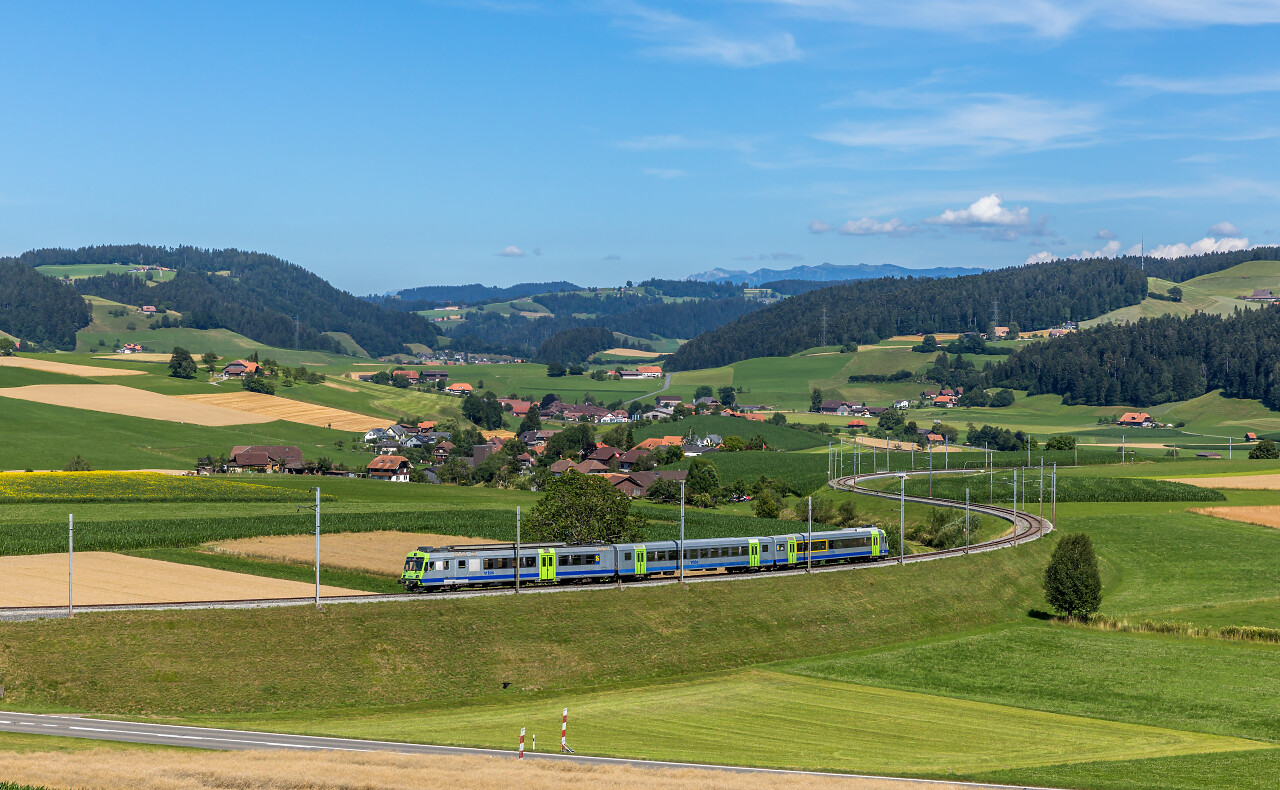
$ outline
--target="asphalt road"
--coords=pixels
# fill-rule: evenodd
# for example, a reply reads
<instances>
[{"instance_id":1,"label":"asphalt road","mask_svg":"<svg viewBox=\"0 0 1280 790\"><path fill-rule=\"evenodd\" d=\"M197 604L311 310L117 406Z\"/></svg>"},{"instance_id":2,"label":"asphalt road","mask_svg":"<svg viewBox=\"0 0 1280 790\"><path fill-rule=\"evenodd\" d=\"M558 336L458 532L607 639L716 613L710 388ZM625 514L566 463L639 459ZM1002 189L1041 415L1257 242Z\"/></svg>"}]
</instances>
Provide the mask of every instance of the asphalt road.
<instances>
[{"instance_id":1,"label":"asphalt road","mask_svg":"<svg viewBox=\"0 0 1280 790\"><path fill-rule=\"evenodd\" d=\"M473 755L514 759L518 756L514 751L310 736L94 719L74 716L34 714L0 711L0 731L158 745L233 751L262 749L315 750L443 755ZM526 759L559 760L596 765L623 765L643 768L694 769L786 776L817 776L854 779L883 779L888 778L861 775L623 759L542 752L525 752ZM935 781L915 779L897 779L927 788L965 787L998 790L1046 790L1021 786Z\"/></svg>"}]
</instances>

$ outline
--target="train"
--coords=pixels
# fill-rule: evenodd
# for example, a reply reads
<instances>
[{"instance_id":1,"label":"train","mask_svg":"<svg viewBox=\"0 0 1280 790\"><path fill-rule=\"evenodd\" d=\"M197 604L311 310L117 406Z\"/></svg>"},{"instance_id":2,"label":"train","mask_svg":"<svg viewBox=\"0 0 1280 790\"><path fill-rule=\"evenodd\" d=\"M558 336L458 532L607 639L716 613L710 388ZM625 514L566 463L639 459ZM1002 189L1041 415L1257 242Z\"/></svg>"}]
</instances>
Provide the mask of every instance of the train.
<instances>
[{"instance_id":1,"label":"train","mask_svg":"<svg viewBox=\"0 0 1280 790\"><path fill-rule=\"evenodd\" d=\"M467 587L514 586L518 572L520 584L543 585L641 580L680 572L680 541L647 541L643 543L607 544L530 543L519 546L508 543L419 548L407 555L399 583L409 592L430 592ZM885 533L877 527L856 527L808 533L684 540L684 571L713 571L744 573L794 568L812 561L814 565L884 560L889 557Z\"/></svg>"}]
</instances>

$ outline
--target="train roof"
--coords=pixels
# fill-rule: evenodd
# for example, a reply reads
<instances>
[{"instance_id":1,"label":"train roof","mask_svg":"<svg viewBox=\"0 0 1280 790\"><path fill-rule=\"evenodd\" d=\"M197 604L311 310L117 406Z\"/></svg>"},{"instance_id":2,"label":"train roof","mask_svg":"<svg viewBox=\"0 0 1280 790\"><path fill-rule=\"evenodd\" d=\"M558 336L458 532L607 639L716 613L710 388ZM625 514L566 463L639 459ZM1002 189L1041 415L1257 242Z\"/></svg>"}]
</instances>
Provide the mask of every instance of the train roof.
<instances>
[{"instance_id":1,"label":"train roof","mask_svg":"<svg viewBox=\"0 0 1280 790\"><path fill-rule=\"evenodd\" d=\"M675 546L680 542L674 539L665 539L616 544L598 542L579 544L570 544L563 542L549 542L521 543L521 551L547 549L586 550L608 548L614 545L631 546L641 545L648 546L668 545ZM515 549L515 543L493 543L489 544L469 544L453 546L419 547L417 551L426 553L435 552L467 553L494 552L512 553ZM801 531L749 536L728 536L713 538L685 539L685 545L695 547L737 540L806 539L809 532ZM828 529L815 529L812 535L827 538L834 535L847 534L851 535L866 534L879 528L874 525Z\"/></svg>"}]
</instances>

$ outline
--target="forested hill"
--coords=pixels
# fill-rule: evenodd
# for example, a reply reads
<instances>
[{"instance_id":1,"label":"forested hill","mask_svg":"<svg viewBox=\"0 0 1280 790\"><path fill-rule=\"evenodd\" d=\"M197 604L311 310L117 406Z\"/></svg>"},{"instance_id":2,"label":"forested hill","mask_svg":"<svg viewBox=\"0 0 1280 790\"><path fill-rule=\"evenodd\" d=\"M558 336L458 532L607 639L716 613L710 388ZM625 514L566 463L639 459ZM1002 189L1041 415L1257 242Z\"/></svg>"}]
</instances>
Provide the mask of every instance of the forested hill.
<instances>
[{"instance_id":1,"label":"forested hill","mask_svg":"<svg viewBox=\"0 0 1280 790\"><path fill-rule=\"evenodd\" d=\"M823 288L788 298L688 341L666 362L667 370L684 370L719 366L752 357L785 356L820 344L825 311L827 345L877 342L882 338L909 333L981 331L991 324L996 310L1001 325L1014 321L1024 330L1045 328L1070 320L1084 320L1124 306L1136 304L1147 294L1146 275L1123 261L1102 259L1027 265L949 279L884 278Z\"/></svg>"},{"instance_id":2,"label":"forested hill","mask_svg":"<svg viewBox=\"0 0 1280 790\"><path fill-rule=\"evenodd\" d=\"M178 270L174 280L151 285L132 275L108 275L75 281L77 291L129 304L154 304L184 313L184 324L196 328L228 328L259 342L289 348L295 347L341 353L343 346L323 332L345 332L374 357L406 352L405 343L431 343L440 334L435 326L418 315L390 310L344 292L302 267L270 255L233 249L207 250L190 247L171 248L135 245L37 250L25 253L17 260L32 267L48 264L120 263L161 266Z\"/></svg>"},{"instance_id":3,"label":"forested hill","mask_svg":"<svg viewBox=\"0 0 1280 790\"><path fill-rule=\"evenodd\" d=\"M403 289L397 292L394 298L377 296L365 297L369 300L386 304L394 309L421 310L437 306L456 303L472 305L487 302L512 300L538 294L577 290L581 287L566 281L536 283L519 283L509 287L486 286L479 283L455 286L426 286Z\"/></svg>"},{"instance_id":4,"label":"forested hill","mask_svg":"<svg viewBox=\"0 0 1280 790\"><path fill-rule=\"evenodd\" d=\"M1185 317L1144 318L1129 324L1105 324L1044 343L1035 343L1011 355L992 370L992 380L999 385L1028 390L1030 394L1058 393L1066 404L1148 406L1193 398L1219 388L1229 397L1257 399L1272 409L1280 410L1280 306L1238 311L1227 318L1203 313Z\"/></svg>"},{"instance_id":5,"label":"forested hill","mask_svg":"<svg viewBox=\"0 0 1280 790\"><path fill-rule=\"evenodd\" d=\"M90 306L72 287L56 279L44 276L30 267L13 260L0 259L0 330L33 344L65 350L74 350L76 343L76 332L91 322Z\"/></svg>"}]
</instances>

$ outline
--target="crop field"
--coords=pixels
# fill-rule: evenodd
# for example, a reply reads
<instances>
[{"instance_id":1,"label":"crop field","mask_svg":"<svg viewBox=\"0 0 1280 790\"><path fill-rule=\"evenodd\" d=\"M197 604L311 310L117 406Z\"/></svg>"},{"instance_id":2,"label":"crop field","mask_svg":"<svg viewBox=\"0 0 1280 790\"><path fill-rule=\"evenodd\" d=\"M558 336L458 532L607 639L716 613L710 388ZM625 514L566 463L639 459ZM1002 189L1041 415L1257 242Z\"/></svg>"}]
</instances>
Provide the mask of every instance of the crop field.
<instances>
[{"instance_id":1,"label":"crop field","mask_svg":"<svg viewBox=\"0 0 1280 790\"><path fill-rule=\"evenodd\" d=\"M607 691L561 695L549 699L435 711L425 710L379 716L374 727L358 718L326 720L317 727L299 718L288 722L290 730L350 736L376 732L399 740L497 748L509 747L512 732L532 724L534 733L554 734L562 707L570 708L570 744L580 753L771 767L916 775L977 772L1001 768L1023 768L1060 763L1266 748L1260 744L1243 739L1092 719L767 671L749 671L687 682L629 689L624 696Z\"/></svg>"},{"instance_id":2,"label":"crop field","mask_svg":"<svg viewBox=\"0 0 1280 790\"><path fill-rule=\"evenodd\" d=\"M239 600L278 597L304 597L314 593L314 585L104 552L75 552L74 600L83 605L211 600ZM9 607L65 605L68 593L68 557L65 553L0 557L0 606ZM321 596L349 595L359 591L321 586Z\"/></svg>"},{"instance_id":3,"label":"crop field","mask_svg":"<svg viewBox=\"0 0 1280 790\"><path fill-rule=\"evenodd\" d=\"M1172 481L1138 478L1059 476L1057 490L1057 502L1190 502L1225 501L1226 497L1219 491ZM907 480L906 493L913 496L933 496L963 501L966 489L970 490L976 501L984 501L994 488L995 501L1010 501L1013 495L1013 475L1007 471L995 474L953 475L936 475L932 481L918 477ZM1032 506L1040 499L1040 474L1032 468L1029 475L1018 475L1019 503L1025 497ZM896 491L900 487L896 479L869 481L868 487ZM1050 502L1052 479L1047 469L1044 478L1044 503Z\"/></svg>"},{"instance_id":4,"label":"crop field","mask_svg":"<svg viewBox=\"0 0 1280 790\"><path fill-rule=\"evenodd\" d=\"M407 554L421 546L443 546L488 543L490 539L426 533L411 533L399 531L382 531L365 533L343 533L323 536L321 564L328 567L353 569L377 574L399 576ZM315 557L315 539L308 535L285 536L244 538L209 544L208 548L215 552L279 562L312 563Z\"/></svg>"},{"instance_id":5,"label":"crop field","mask_svg":"<svg viewBox=\"0 0 1280 790\"><path fill-rule=\"evenodd\" d=\"M237 444L298 445L309 460L322 456L364 467L369 456L336 449L332 442L351 439L351 434L282 421L214 427L99 412L13 399L1 401L6 425L22 426L22 430L0 431L0 469L60 469L78 453L96 469L193 469L196 457L226 453ZM197 406L174 398L188 408Z\"/></svg>"},{"instance_id":6,"label":"crop field","mask_svg":"<svg viewBox=\"0 0 1280 790\"><path fill-rule=\"evenodd\" d=\"M55 264L36 266L36 270L46 275L56 277L68 277L75 279L112 274L127 274L136 266L132 264L116 263L118 264L75 264L63 265ZM154 281L163 281L172 280L177 273L174 271L153 271L149 272L135 272L134 276L142 278L149 274Z\"/></svg>"},{"instance_id":7,"label":"crop field","mask_svg":"<svg viewBox=\"0 0 1280 790\"><path fill-rule=\"evenodd\" d=\"M715 434L725 437L737 435L745 441L757 435L763 436L770 450L798 450L827 445L829 437L801 430L733 417L709 415L698 415L673 423L655 423L632 430L637 442L647 438L678 434L682 435L693 429L699 436Z\"/></svg>"},{"instance_id":8,"label":"crop field","mask_svg":"<svg viewBox=\"0 0 1280 790\"><path fill-rule=\"evenodd\" d=\"M35 502L43 503L62 502L240 502L309 501L306 494L276 487L250 484L206 477L186 477L144 472L93 471L89 472L58 472L0 475L0 503Z\"/></svg>"},{"instance_id":9,"label":"crop field","mask_svg":"<svg viewBox=\"0 0 1280 790\"><path fill-rule=\"evenodd\" d=\"M1184 477L1172 478L1189 485L1222 489L1266 490L1271 491L1280 490L1280 474L1256 474L1250 475L1207 477Z\"/></svg>"},{"instance_id":10,"label":"crop field","mask_svg":"<svg viewBox=\"0 0 1280 790\"><path fill-rule=\"evenodd\" d=\"M45 359L19 356L0 356L0 368L14 368L43 371L77 377L107 377L141 375L142 371L120 368L110 368L61 362ZM9 371L4 374L8 375Z\"/></svg>"},{"instance_id":11,"label":"crop field","mask_svg":"<svg viewBox=\"0 0 1280 790\"><path fill-rule=\"evenodd\" d=\"M177 398L134 388L111 384L45 384L0 389L0 397L25 400L39 403L150 419L210 426L224 426L271 422L272 418L262 415L248 413L206 403L190 402Z\"/></svg>"},{"instance_id":12,"label":"crop field","mask_svg":"<svg viewBox=\"0 0 1280 790\"><path fill-rule=\"evenodd\" d=\"M1275 528L1280 528L1280 505L1250 507L1246 506L1194 508L1192 512L1240 522Z\"/></svg>"},{"instance_id":13,"label":"crop field","mask_svg":"<svg viewBox=\"0 0 1280 790\"><path fill-rule=\"evenodd\" d=\"M251 415L261 421L284 420L337 430L364 432L373 428L386 427L386 419L301 402L283 397L243 391L231 391L217 394L196 394L179 396L184 400L192 403L211 406Z\"/></svg>"}]
</instances>

